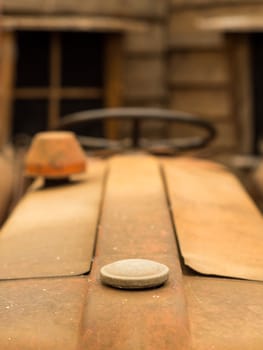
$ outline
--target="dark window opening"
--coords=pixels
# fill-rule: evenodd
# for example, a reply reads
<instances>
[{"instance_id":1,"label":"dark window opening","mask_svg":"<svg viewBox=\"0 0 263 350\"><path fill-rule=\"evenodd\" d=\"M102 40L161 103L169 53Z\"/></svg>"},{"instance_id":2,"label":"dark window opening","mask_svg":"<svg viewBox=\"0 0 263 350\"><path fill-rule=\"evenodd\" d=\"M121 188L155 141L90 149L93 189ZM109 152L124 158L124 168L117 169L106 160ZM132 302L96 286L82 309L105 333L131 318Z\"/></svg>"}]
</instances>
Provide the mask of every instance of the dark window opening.
<instances>
[{"instance_id":1,"label":"dark window opening","mask_svg":"<svg viewBox=\"0 0 263 350\"><path fill-rule=\"evenodd\" d=\"M15 135L20 134L26 134L31 136L35 134L35 133L39 131L43 131L47 129L47 122L46 118L48 105L47 106L47 101L43 100L35 100L31 101L25 100L17 100L14 104L13 121L13 132Z\"/></svg>"},{"instance_id":2,"label":"dark window opening","mask_svg":"<svg viewBox=\"0 0 263 350\"><path fill-rule=\"evenodd\" d=\"M52 33L54 32L22 31L16 33L17 53L13 107L13 137L21 133L31 135L39 131L47 130L57 125L59 119L68 114L88 109L103 108L103 64L104 34L96 33L70 32ZM85 135L102 136L103 126L101 122L97 122L85 128L75 130L80 133Z\"/></svg>"},{"instance_id":3,"label":"dark window opening","mask_svg":"<svg viewBox=\"0 0 263 350\"><path fill-rule=\"evenodd\" d=\"M62 86L75 86L86 87L84 86L98 87L102 86L103 71L102 67L103 65L102 61L103 57L103 37L101 34L79 33L71 33L66 32L61 34L62 54Z\"/></svg>"},{"instance_id":4,"label":"dark window opening","mask_svg":"<svg viewBox=\"0 0 263 350\"><path fill-rule=\"evenodd\" d=\"M49 49L50 33L44 32L23 32L17 32L17 57L16 80L16 87L47 87L49 84Z\"/></svg>"},{"instance_id":5,"label":"dark window opening","mask_svg":"<svg viewBox=\"0 0 263 350\"><path fill-rule=\"evenodd\" d=\"M254 120L254 133L255 137L254 142L254 153L257 154L263 153L263 33L256 33L251 35L251 52L252 80L253 98Z\"/></svg>"}]
</instances>

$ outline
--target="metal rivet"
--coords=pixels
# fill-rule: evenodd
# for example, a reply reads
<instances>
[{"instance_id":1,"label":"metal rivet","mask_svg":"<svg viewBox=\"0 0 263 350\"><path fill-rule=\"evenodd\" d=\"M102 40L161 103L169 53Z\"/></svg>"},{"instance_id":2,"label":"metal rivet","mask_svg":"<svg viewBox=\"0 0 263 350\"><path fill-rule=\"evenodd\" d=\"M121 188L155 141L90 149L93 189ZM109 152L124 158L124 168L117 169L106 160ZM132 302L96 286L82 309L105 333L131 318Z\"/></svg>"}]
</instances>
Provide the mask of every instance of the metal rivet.
<instances>
[{"instance_id":1,"label":"metal rivet","mask_svg":"<svg viewBox=\"0 0 263 350\"><path fill-rule=\"evenodd\" d=\"M131 289L138 289L151 288L159 286L163 284L167 281L169 273L169 268L165 265L154 261L143 259L128 259L124 260L120 260L107 265L101 268L100 272L100 276L102 283L109 285L116 288Z\"/></svg>"}]
</instances>

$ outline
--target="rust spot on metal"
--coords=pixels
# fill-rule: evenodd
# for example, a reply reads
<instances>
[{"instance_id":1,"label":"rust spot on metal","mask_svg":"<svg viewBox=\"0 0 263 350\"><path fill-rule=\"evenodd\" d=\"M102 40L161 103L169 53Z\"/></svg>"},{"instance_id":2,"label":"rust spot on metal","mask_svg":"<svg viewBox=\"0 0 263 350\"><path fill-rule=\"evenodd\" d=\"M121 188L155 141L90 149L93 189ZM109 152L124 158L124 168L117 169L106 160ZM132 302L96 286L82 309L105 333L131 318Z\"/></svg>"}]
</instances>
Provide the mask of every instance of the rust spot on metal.
<instances>
[{"instance_id":1,"label":"rust spot on metal","mask_svg":"<svg viewBox=\"0 0 263 350\"><path fill-rule=\"evenodd\" d=\"M100 211L102 192L105 177L106 161L91 161L91 167L88 173L73 176L71 183L54 187L42 188L37 180L21 201L3 227L0 238L0 279L13 279L38 277L71 276L86 273L90 270L93 255L98 219Z\"/></svg>"},{"instance_id":2,"label":"rust spot on metal","mask_svg":"<svg viewBox=\"0 0 263 350\"><path fill-rule=\"evenodd\" d=\"M238 349L246 349L261 350L263 347L263 306L262 297L263 287L261 282L250 281L200 276L186 276L184 279L185 291L191 328L193 347L194 350L213 349L218 350L227 349L231 350Z\"/></svg>"},{"instance_id":3,"label":"rust spot on metal","mask_svg":"<svg viewBox=\"0 0 263 350\"><path fill-rule=\"evenodd\" d=\"M105 167L104 162L91 163L89 174L76 177L72 184L62 185L57 188L45 188L35 185L16 209L9 222L5 225L0 240L0 273L4 271L6 262L12 278L19 271L23 276L29 271L28 277L36 277L23 280L0 282L0 349L55 350L65 349L124 350L186 350L223 349L250 349L261 350L263 342L263 322L262 283L192 275L186 276L182 273L163 181L157 159L147 156L135 155L112 158L105 192L99 192ZM169 280L160 288L134 291L116 289L103 285L100 280L100 268L114 261L128 258L142 258L157 261L170 267ZM49 268L53 269L51 276L62 268L65 273L75 262L81 274L88 255L94 259L90 273L81 277L68 276L63 278L38 278ZM93 258L94 238L94 229L97 219L97 198L103 201L101 219L99 223L96 249ZM189 209L187 205L175 223L179 223ZM28 258L29 266L21 264L21 256ZM187 168L189 173L195 172L196 162ZM171 160L172 165L179 170L177 160ZM185 194L187 189L191 199L192 189L186 186ZM69 264L64 266L66 256ZM212 213L211 221L217 217ZM69 201L67 190L72 196ZM187 171L185 165L181 171ZM77 231L81 227L81 236Z\"/></svg>"},{"instance_id":4,"label":"rust spot on metal","mask_svg":"<svg viewBox=\"0 0 263 350\"><path fill-rule=\"evenodd\" d=\"M183 350L190 349L191 343L187 312L182 283L182 277L174 235L158 165L155 159L149 156L135 155L136 156L115 157L110 162L110 168L105 196L94 264L91 271L84 322L84 337L81 345L83 349L90 348L96 350L108 349L121 350L139 349L150 350ZM141 291L126 291L113 289L102 285L99 279L100 268L113 261L128 258L144 258L157 261L168 266L170 270L169 279L163 287ZM162 232L166 232L162 239L159 238Z\"/></svg>"},{"instance_id":5,"label":"rust spot on metal","mask_svg":"<svg viewBox=\"0 0 263 350\"><path fill-rule=\"evenodd\" d=\"M72 350L76 350L81 336L81 328L83 313L85 307L87 288L87 282L84 278L78 277L71 278L49 279L38 279L1 282L0 311L0 318L1 322L0 333L0 346L1 350L15 350L19 349L34 350L38 349L45 350L59 350L63 349Z\"/></svg>"},{"instance_id":6,"label":"rust spot on metal","mask_svg":"<svg viewBox=\"0 0 263 350\"><path fill-rule=\"evenodd\" d=\"M43 132L37 134L34 138L30 149L26 157L25 164L25 174L32 177L41 176L48 178L62 178L70 176L70 175L85 172L86 166L86 162L85 155L73 133L69 132Z\"/></svg>"},{"instance_id":7,"label":"rust spot on metal","mask_svg":"<svg viewBox=\"0 0 263 350\"><path fill-rule=\"evenodd\" d=\"M263 219L261 214L233 174L215 163L202 160L182 158L172 160L164 160L163 165L168 187L168 193L172 206L172 214L176 225L178 238L182 254L186 265L201 273L263 281L263 242L262 235Z\"/></svg>"}]
</instances>

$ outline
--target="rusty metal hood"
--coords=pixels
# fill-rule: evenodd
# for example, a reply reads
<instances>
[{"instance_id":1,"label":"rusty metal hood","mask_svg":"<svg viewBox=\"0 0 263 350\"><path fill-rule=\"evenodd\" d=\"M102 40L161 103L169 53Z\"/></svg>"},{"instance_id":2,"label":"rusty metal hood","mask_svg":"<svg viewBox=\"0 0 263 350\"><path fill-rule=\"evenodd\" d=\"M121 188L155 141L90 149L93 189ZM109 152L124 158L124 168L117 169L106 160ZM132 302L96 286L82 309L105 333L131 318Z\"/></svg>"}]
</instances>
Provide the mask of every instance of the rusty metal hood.
<instances>
[{"instance_id":1,"label":"rusty metal hood","mask_svg":"<svg viewBox=\"0 0 263 350\"><path fill-rule=\"evenodd\" d=\"M18 206L3 228L0 238L0 349L7 349L174 349L262 349L263 345L263 257L263 226L262 217L232 175L223 168L212 163L184 158L160 160L146 155L116 156L109 161L90 160L89 172L81 178L75 178L72 183L52 188L44 188L39 182L33 186ZM111 288L102 284L99 277L100 268L108 263L127 258L139 258L150 259L167 265L170 269L170 275L167 283L157 289L130 291ZM188 270L185 263L193 269Z\"/></svg>"}]
</instances>

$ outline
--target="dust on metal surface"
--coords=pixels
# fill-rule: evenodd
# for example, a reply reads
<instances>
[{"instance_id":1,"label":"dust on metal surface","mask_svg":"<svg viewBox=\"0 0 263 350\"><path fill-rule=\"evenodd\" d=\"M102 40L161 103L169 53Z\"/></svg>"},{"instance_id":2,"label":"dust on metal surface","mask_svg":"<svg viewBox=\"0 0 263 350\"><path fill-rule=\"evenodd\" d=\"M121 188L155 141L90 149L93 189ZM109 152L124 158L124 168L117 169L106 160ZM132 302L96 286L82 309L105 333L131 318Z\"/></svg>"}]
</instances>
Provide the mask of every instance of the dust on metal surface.
<instances>
[{"instance_id":1,"label":"dust on metal surface","mask_svg":"<svg viewBox=\"0 0 263 350\"><path fill-rule=\"evenodd\" d=\"M73 350L77 349L81 332L82 318L86 300L87 282L83 277L73 277L71 278L61 278L37 279L0 282L1 289L0 302L0 319L1 323L0 332L0 346L1 350L37 350L63 350L61 349Z\"/></svg>"},{"instance_id":2,"label":"dust on metal surface","mask_svg":"<svg viewBox=\"0 0 263 350\"><path fill-rule=\"evenodd\" d=\"M208 161L183 158L178 158L174 160L167 160L163 162L168 185L168 191L171 201L173 214L181 250L186 264L195 270L201 273L263 281L263 219L261 214L236 178L228 171L224 167Z\"/></svg>"},{"instance_id":3,"label":"dust on metal surface","mask_svg":"<svg viewBox=\"0 0 263 350\"><path fill-rule=\"evenodd\" d=\"M261 282L250 281L199 276L185 276L184 281L184 289L187 300L188 312L190 321L193 346L193 350L205 350L209 349L218 350L248 350L246 349L261 350L263 347L263 302L262 300L263 286Z\"/></svg>"},{"instance_id":4,"label":"dust on metal surface","mask_svg":"<svg viewBox=\"0 0 263 350\"><path fill-rule=\"evenodd\" d=\"M143 349L147 350L158 349L190 349L190 331L188 325L187 311L183 292L181 271L172 227L159 168L155 159L147 156L125 156L113 158L110 162L110 168L103 207L94 265L89 277L90 281L84 320L84 336L82 348L103 349ZM168 266L171 270L168 282L162 288L139 291L120 291L102 285L99 279L99 272L101 267L118 259L135 258L152 259Z\"/></svg>"},{"instance_id":5,"label":"dust on metal surface","mask_svg":"<svg viewBox=\"0 0 263 350\"><path fill-rule=\"evenodd\" d=\"M30 190L17 207L2 229L0 237L0 279L11 279L56 276L78 275L89 271L93 254L98 219L100 208L103 183L106 170L104 161L94 161L86 174L73 177L72 182L66 185L48 188L37 187Z\"/></svg>"}]
</instances>

